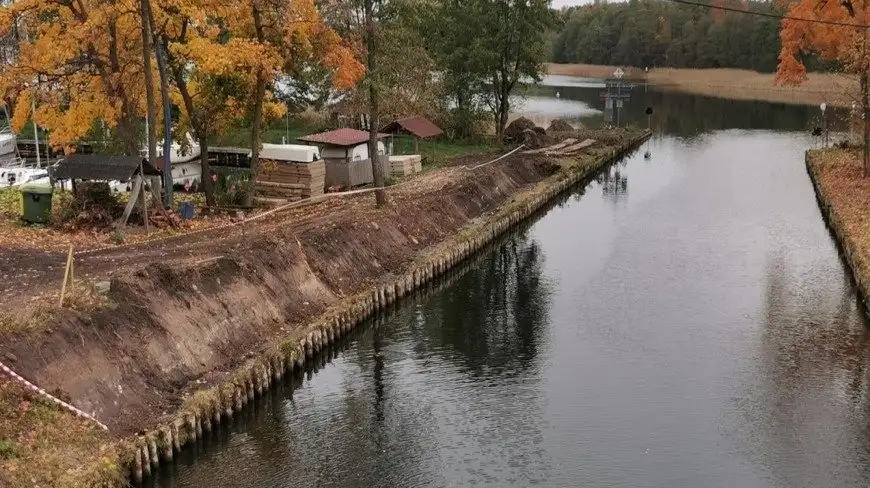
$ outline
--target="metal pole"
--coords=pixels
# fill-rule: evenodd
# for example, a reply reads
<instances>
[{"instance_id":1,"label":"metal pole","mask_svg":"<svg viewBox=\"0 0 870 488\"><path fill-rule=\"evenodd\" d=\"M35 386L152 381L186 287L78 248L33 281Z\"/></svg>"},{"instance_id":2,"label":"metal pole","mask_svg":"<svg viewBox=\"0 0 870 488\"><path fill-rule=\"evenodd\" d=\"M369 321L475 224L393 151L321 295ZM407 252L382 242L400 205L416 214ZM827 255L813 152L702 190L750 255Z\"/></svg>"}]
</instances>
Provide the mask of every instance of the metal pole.
<instances>
[{"instance_id":1,"label":"metal pole","mask_svg":"<svg viewBox=\"0 0 870 488\"><path fill-rule=\"evenodd\" d=\"M154 43L160 79L164 121L163 162L163 180L165 196L165 203L166 207L171 209L173 205L173 194L170 156L171 152L171 107L168 95L168 83L164 55L162 47L162 38Z\"/></svg>"},{"instance_id":2,"label":"metal pole","mask_svg":"<svg viewBox=\"0 0 870 488\"><path fill-rule=\"evenodd\" d=\"M35 103L36 92L36 88L34 88L34 95L32 99L32 118L34 135L36 152L37 167L41 167L41 161L39 143L38 131L37 124L35 120L35 112L36 108Z\"/></svg>"}]
</instances>

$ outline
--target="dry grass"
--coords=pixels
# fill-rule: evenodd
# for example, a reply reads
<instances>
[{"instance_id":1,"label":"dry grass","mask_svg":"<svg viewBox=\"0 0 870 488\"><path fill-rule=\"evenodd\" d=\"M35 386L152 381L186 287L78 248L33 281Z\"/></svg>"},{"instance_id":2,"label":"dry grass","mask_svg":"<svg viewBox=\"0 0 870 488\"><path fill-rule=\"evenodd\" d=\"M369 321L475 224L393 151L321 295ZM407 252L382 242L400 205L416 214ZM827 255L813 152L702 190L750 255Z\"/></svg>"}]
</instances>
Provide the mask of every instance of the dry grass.
<instances>
[{"instance_id":1,"label":"dry grass","mask_svg":"<svg viewBox=\"0 0 870 488\"><path fill-rule=\"evenodd\" d=\"M14 248L30 248L51 251L63 251L72 245L76 251L120 244L132 244L179 235L227 223L231 220L227 215L220 215L199 216L195 219L183 221L181 229L168 227L160 229L153 228L147 235L141 225L141 220L129 222L128 231L120 236L111 228L98 229L86 228L67 230L51 225L27 225L20 220L21 210L21 193L19 187L0 189L0 246ZM52 218L58 220L65 206L71 202L71 192L57 191L53 198ZM204 197L200 194L177 193L175 197L176 203L188 201L198 206L204 205ZM120 203L125 203L129 195L122 194L118 196ZM155 211L152 206L151 212Z\"/></svg>"},{"instance_id":2,"label":"dry grass","mask_svg":"<svg viewBox=\"0 0 870 488\"><path fill-rule=\"evenodd\" d=\"M12 334L39 332L58 315L64 308L85 313L93 312L101 308L113 305L105 296L98 294L90 284L77 280L74 284L70 285L66 291L63 307L59 304L60 291L31 297L29 302L22 306L14 307L8 307L0 312L0 337Z\"/></svg>"},{"instance_id":3,"label":"dry grass","mask_svg":"<svg viewBox=\"0 0 870 488\"><path fill-rule=\"evenodd\" d=\"M839 106L851 106L851 99L845 94L857 91L857 82L853 77L831 73L809 73L809 80L797 87L774 86L773 74L765 74L747 70L731 69L690 69L658 68L650 70L648 77L641 68L623 68L626 73L625 79L635 81L648 81L653 84L685 92L741 100L761 100L775 102L797 104L818 104L822 102ZM558 64L550 63L547 67L549 74L603 78L610 78L616 67L578 64Z\"/></svg>"},{"instance_id":4,"label":"dry grass","mask_svg":"<svg viewBox=\"0 0 870 488\"><path fill-rule=\"evenodd\" d=\"M864 278L868 278L870 258L870 178L862 177L861 156L857 150L848 150L831 149L811 152L812 164L816 167L819 184L836 214L838 224L854 253L853 257L859 272Z\"/></svg>"},{"instance_id":5,"label":"dry grass","mask_svg":"<svg viewBox=\"0 0 870 488\"><path fill-rule=\"evenodd\" d=\"M16 383L4 377L0 377L0 486L11 488L40 486L45 487L84 487L117 486L121 480L116 462L118 455L109 435L91 423L59 409L56 405L29 392Z\"/></svg>"}]
</instances>

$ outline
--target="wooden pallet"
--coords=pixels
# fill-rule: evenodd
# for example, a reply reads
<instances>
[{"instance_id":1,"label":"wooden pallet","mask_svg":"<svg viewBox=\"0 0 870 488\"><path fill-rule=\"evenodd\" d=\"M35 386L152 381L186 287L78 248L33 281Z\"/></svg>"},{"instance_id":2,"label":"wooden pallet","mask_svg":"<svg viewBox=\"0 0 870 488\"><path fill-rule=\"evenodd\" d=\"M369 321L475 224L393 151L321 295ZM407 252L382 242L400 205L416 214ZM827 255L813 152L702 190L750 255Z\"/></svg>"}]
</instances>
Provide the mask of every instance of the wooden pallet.
<instances>
[{"instance_id":1,"label":"wooden pallet","mask_svg":"<svg viewBox=\"0 0 870 488\"><path fill-rule=\"evenodd\" d=\"M582 142L565 147L559 150L553 151L548 151L544 154L553 155L570 155L595 144L597 141L591 139L587 139Z\"/></svg>"},{"instance_id":2,"label":"wooden pallet","mask_svg":"<svg viewBox=\"0 0 870 488\"><path fill-rule=\"evenodd\" d=\"M568 138L561 142L547 147L542 148L523 151L524 154L535 154L544 153L561 149L569 146L576 143L576 139L572 138Z\"/></svg>"}]
</instances>

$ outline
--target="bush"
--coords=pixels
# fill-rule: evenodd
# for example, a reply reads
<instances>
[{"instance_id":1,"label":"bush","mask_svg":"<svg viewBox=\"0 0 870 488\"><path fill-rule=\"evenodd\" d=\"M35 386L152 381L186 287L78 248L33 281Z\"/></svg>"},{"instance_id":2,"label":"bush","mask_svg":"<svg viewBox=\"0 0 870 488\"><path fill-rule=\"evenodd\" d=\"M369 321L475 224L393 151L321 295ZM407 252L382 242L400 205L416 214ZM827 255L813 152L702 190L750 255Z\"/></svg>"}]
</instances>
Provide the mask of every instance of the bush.
<instances>
[{"instance_id":1,"label":"bush","mask_svg":"<svg viewBox=\"0 0 870 488\"><path fill-rule=\"evenodd\" d=\"M7 439L0 439L0 458L7 459L14 459L19 457L19 452L13 440Z\"/></svg>"}]
</instances>

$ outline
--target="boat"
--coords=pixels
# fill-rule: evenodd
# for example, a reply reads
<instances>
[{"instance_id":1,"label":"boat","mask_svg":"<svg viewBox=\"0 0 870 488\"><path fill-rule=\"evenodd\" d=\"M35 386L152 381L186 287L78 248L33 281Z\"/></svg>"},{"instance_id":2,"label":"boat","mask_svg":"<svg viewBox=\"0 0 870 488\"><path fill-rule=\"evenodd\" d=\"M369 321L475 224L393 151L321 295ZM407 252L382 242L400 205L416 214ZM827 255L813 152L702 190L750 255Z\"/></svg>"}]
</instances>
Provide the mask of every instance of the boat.
<instances>
[{"instance_id":1,"label":"boat","mask_svg":"<svg viewBox=\"0 0 870 488\"><path fill-rule=\"evenodd\" d=\"M190 162L199 157L201 153L200 147L191 135L187 132L186 137L187 141L186 148L183 149L181 145L177 142L173 141L170 146L170 153L169 158L172 165ZM157 157L163 157L163 140L157 142ZM142 148L142 155L147 157L148 150L147 145Z\"/></svg>"},{"instance_id":2,"label":"boat","mask_svg":"<svg viewBox=\"0 0 870 488\"><path fill-rule=\"evenodd\" d=\"M13 187L45 178L48 178L48 172L46 168L30 167L26 166L23 160L15 155L8 159L0 160L0 188L4 188Z\"/></svg>"},{"instance_id":3,"label":"boat","mask_svg":"<svg viewBox=\"0 0 870 488\"><path fill-rule=\"evenodd\" d=\"M15 135L9 127L2 127L0 130L0 161L13 158L17 151L17 140Z\"/></svg>"}]
</instances>

